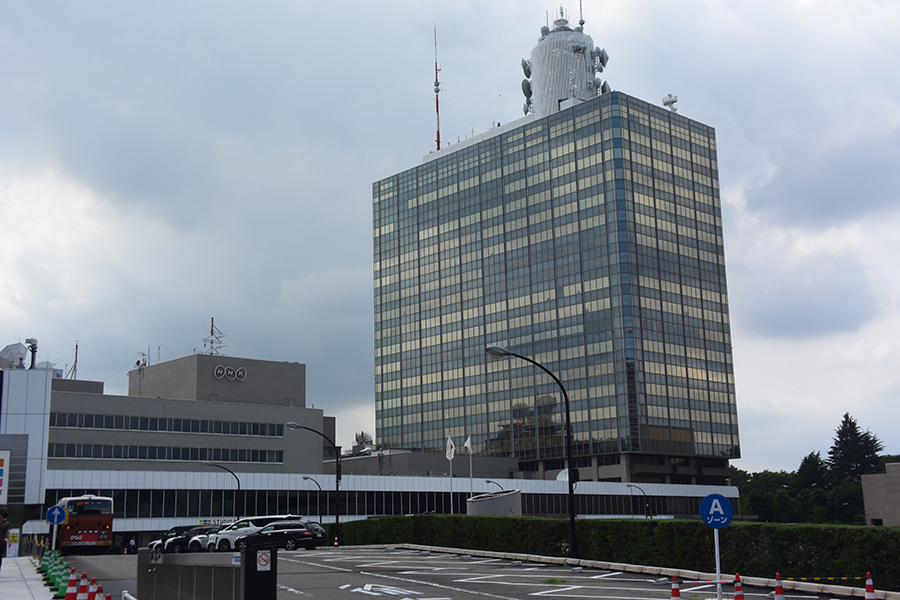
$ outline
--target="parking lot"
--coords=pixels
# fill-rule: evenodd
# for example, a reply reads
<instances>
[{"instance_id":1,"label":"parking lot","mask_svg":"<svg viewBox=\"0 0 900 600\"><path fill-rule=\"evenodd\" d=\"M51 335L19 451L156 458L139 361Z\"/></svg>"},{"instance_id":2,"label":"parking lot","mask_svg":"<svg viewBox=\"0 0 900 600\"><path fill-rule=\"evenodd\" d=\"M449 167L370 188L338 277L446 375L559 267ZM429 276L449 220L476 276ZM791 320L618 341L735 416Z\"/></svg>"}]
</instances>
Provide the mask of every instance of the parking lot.
<instances>
[{"instance_id":1,"label":"parking lot","mask_svg":"<svg viewBox=\"0 0 900 600\"><path fill-rule=\"evenodd\" d=\"M420 600L475 598L518 599L537 597L615 599L621 600L669 598L672 592L668 578L609 570L598 570L540 563L412 550L356 548L335 551L323 550L312 552L278 552L278 600L302 597L335 599L365 596L382 596ZM682 584L681 596L690 600L716 598L716 586L712 584ZM748 598L765 598L772 589L744 587L744 595ZM788 593L788 600L813 599L821 596ZM723 586L723 597L731 597L733 590L731 586Z\"/></svg>"},{"instance_id":2,"label":"parking lot","mask_svg":"<svg viewBox=\"0 0 900 600\"><path fill-rule=\"evenodd\" d=\"M488 556L467 555L438 549L365 547L345 547L335 550L330 548L278 552L278 600L316 599L329 600L361 600L366 596L392 597L400 600L471 599L579 598L621 600L658 600L671 598L671 579L649 567L631 567L627 570L582 567L574 568L553 562L561 559L531 557L518 561L514 555ZM104 589L117 598L122 590L136 591L136 556L69 557L79 572L86 571L104 584ZM789 589L795 585L811 590L825 587L784 581L787 600L827 600L850 596L849 588L830 588L823 592ZM710 600L716 598L716 585L706 583L692 583L682 574L679 593L686 600ZM744 584L744 595L747 600L762 600L773 596L774 586L758 579L759 586ZM723 598L733 599L733 585L723 585Z\"/></svg>"}]
</instances>

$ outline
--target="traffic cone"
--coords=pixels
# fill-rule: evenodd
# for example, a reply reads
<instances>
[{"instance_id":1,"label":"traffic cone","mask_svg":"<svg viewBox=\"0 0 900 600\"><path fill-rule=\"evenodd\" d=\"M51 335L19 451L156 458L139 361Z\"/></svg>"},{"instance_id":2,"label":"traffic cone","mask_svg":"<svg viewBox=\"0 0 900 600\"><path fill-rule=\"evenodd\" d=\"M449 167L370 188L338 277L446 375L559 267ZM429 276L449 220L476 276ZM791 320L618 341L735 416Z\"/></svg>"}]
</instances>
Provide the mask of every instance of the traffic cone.
<instances>
[{"instance_id":1,"label":"traffic cone","mask_svg":"<svg viewBox=\"0 0 900 600\"><path fill-rule=\"evenodd\" d=\"M68 564L61 559L60 559L59 563L54 574L51 587L56 589L56 596L63 597L65 593L65 589L68 581Z\"/></svg>"},{"instance_id":2,"label":"traffic cone","mask_svg":"<svg viewBox=\"0 0 900 600\"><path fill-rule=\"evenodd\" d=\"M64 598L64 600L77 600L78 586L78 581L75 568L73 567L70 572L70 575Z\"/></svg>"},{"instance_id":3,"label":"traffic cone","mask_svg":"<svg viewBox=\"0 0 900 600\"><path fill-rule=\"evenodd\" d=\"M681 598L680 589L677 576L673 576L672 581L671 594L671 598Z\"/></svg>"},{"instance_id":4,"label":"traffic cone","mask_svg":"<svg viewBox=\"0 0 900 600\"><path fill-rule=\"evenodd\" d=\"M744 600L744 595L740 578L739 574L735 574L734 587L734 600Z\"/></svg>"},{"instance_id":5,"label":"traffic cone","mask_svg":"<svg viewBox=\"0 0 900 600\"><path fill-rule=\"evenodd\" d=\"M83 572L81 579L79 583L77 595L75 600L87 600L88 588L88 584L86 576L86 572Z\"/></svg>"},{"instance_id":6,"label":"traffic cone","mask_svg":"<svg viewBox=\"0 0 900 600\"><path fill-rule=\"evenodd\" d=\"M87 600L96 600L97 590L96 578L92 578L89 586L87 596Z\"/></svg>"},{"instance_id":7,"label":"traffic cone","mask_svg":"<svg viewBox=\"0 0 900 600\"><path fill-rule=\"evenodd\" d=\"M866 582L865 595L866 600L874 600L876 599L873 581L872 577L871 572L867 572L866 578Z\"/></svg>"},{"instance_id":8,"label":"traffic cone","mask_svg":"<svg viewBox=\"0 0 900 600\"><path fill-rule=\"evenodd\" d=\"M781 582L780 573L776 573L776 586L774 594L775 594L775 600L785 600L784 590Z\"/></svg>"},{"instance_id":9,"label":"traffic cone","mask_svg":"<svg viewBox=\"0 0 900 600\"><path fill-rule=\"evenodd\" d=\"M97 585L96 599L101 600L103 600L105 597L103 593L103 586L101 585Z\"/></svg>"},{"instance_id":10,"label":"traffic cone","mask_svg":"<svg viewBox=\"0 0 900 600\"><path fill-rule=\"evenodd\" d=\"M336 534L334 541L334 546L332 546L336 549L339 547L338 538Z\"/></svg>"}]
</instances>

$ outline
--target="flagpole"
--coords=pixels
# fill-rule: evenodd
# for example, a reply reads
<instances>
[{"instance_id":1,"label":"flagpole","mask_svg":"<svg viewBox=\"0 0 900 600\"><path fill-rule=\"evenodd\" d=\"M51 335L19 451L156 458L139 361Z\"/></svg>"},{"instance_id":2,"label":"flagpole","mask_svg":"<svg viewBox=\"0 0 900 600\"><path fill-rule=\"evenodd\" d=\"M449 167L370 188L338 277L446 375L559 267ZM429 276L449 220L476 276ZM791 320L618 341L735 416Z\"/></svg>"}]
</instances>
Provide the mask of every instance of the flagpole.
<instances>
[{"instance_id":1,"label":"flagpole","mask_svg":"<svg viewBox=\"0 0 900 600\"><path fill-rule=\"evenodd\" d=\"M468 436L464 445L468 452L469 457L470 475L470 498L474 495L473 490L473 448L471 440L471 436Z\"/></svg>"},{"instance_id":2,"label":"flagpole","mask_svg":"<svg viewBox=\"0 0 900 600\"><path fill-rule=\"evenodd\" d=\"M470 499L473 495L473 467L472 469L473 461L471 450L469 452L470 474Z\"/></svg>"},{"instance_id":3,"label":"flagpole","mask_svg":"<svg viewBox=\"0 0 900 600\"><path fill-rule=\"evenodd\" d=\"M450 480L450 511L452 516L454 513L452 494L453 494L452 487L452 478L453 474L452 469L452 460L454 456L455 452L455 447L453 444L451 436L448 436L447 445L446 456L450 464L449 470Z\"/></svg>"},{"instance_id":4,"label":"flagpole","mask_svg":"<svg viewBox=\"0 0 900 600\"><path fill-rule=\"evenodd\" d=\"M452 466L452 457L449 461L450 465L450 505L451 515L455 514L454 513L454 509L452 497L453 492L452 481L453 477Z\"/></svg>"}]
</instances>

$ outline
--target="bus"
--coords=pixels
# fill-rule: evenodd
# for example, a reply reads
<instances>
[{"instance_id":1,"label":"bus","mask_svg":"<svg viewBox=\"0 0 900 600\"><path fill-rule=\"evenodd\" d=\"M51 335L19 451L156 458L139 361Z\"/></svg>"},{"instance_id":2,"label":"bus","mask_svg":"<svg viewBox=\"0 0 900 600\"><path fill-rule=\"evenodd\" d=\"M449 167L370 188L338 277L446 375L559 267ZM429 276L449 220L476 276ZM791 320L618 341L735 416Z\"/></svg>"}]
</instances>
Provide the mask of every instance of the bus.
<instances>
[{"instance_id":1,"label":"bus","mask_svg":"<svg viewBox=\"0 0 900 600\"><path fill-rule=\"evenodd\" d=\"M56 549L63 554L106 554L112 547L113 498L90 495L62 498L56 505L68 510L67 521L57 526Z\"/></svg>"}]
</instances>

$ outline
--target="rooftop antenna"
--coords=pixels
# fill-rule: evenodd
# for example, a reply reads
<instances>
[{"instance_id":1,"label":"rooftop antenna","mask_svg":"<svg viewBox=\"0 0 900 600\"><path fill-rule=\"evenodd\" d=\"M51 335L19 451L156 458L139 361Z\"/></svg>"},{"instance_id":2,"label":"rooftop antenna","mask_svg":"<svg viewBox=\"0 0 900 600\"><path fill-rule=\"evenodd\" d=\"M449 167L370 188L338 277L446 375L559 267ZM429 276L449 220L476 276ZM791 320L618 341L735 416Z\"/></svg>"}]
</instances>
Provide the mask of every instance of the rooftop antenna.
<instances>
[{"instance_id":1,"label":"rooftop antenna","mask_svg":"<svg viewBox=\"0 0 900 600\"><path fill-rule=\"evenodd\" d=\"M436 25L435 23L434 32L435 60L435 77L434 86L436 109L436 148L438 151L441 149L440 138L439 98L438 97L440 90L440 83L438 78L438 74L440 70L438 67Z\"/></svg>"},{"instance_id":2,"label":"rooftop antenna","mask_svg":"<svg viewBox=\"0 0 900 600\"><path fill-rule=\"evenodd\" d=\"M214 317L211 317L210 336L203 339L205 352L211 355L221 355L221 349L225 347L223 340L226 335L218 328L214 324Z\"/></svg>"},{"instance_id":3,"label":"rooftop antenna","mask_svg":"<svg viewBox=\"0 0 900 600\"><path fill-rule=\"evenodd\" d=\"M582 0L579 0L579 25L583 28L585 22L583 18L583 11Z\"/></svg>"},{"instance_id":4,"label":"rooftop antenna","mask_svg":"<svg viewBox=\"0 0 900 600\"><path fill-rule=\"evenodd\" d=\"M71 380L77 379L77 373L78 351L78 342L76 339L75 346L75 354L74 361L72 367L66 375L65 378L68 379L73 379Z\"/></svg>"}]
</instances>

